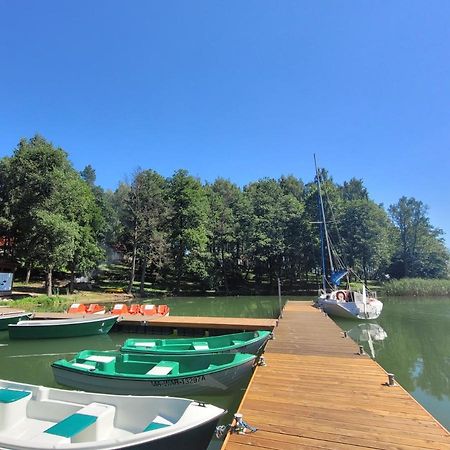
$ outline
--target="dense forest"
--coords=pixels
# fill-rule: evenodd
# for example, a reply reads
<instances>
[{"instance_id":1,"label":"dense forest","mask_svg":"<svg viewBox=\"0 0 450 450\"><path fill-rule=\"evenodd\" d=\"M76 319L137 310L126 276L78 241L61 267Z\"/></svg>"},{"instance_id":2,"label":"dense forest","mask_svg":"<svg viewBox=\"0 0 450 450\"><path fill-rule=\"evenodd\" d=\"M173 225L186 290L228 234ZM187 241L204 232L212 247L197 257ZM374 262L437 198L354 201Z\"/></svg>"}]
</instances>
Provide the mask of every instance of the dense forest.
<instances>
[{"instance_id":1,"label":"dense forest","mask_svg":"<svg viewBox=\"0 0 450 450\"><path fill-rule=\"evenodd\" d=\"M228 180L219 178L212 183L203 183L185 170L178 170L168 179L150 169L137 170L113 192L96 185L95 169L89 165L79 173L72 165L66 152L37 134L34 138L21 140L11 155L0 160L0 257L13 261L29 280L30 274L44 274L48 293L52 293L53 273L66 272L72 281L81 274L93 275L104 262L119 256L128 269L127 291L145 295L145 287L155 284L179 294L194 287L199 291L212 290L225 293L258 292L273 292L280 277L287 291L317 288L320 271L317 189L314 179L306 183L290 174L277 179L265 178L250 183L242 188ZM420 200L403 197L386 209L372 200L361 179L353 178L339 185L326 170L320 169L324 192L333 206L332 216L339 250L346 264L365 279L401 278L406 277L447 278L449 255L441 231L430 223L426 206Z\"/></svg>"}]
</instances>

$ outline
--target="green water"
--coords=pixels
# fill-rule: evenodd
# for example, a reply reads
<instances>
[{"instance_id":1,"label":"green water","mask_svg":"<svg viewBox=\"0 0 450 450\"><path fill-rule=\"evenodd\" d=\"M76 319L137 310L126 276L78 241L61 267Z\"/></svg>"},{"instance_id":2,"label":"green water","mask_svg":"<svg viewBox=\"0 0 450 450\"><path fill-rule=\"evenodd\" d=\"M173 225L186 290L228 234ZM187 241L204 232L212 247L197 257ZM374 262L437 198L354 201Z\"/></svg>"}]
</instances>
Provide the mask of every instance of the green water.
<instances>
[{"instance_id":1,"label":"green water","mask_svg":"<svg viewBox=\"0 0 450 450\"><path fill-rule=\"evenodd\" d=\"M70 358L78 352L84 349L112 350L118 349L125 339L137 336L134 334L111 331L108 335L61 339L46 339L30 341L24 340L9 340L8 332L0 331L0 378L26 383L66 388L55 383L50 365L53 361L63 358ZM271 318L279 315L278 297L236 297L202 298L172 298L162 301L155 301L155 303L166 303L170 305L172 315L217 316ZM226 409L230 412L222 419L221 424L230 424L234 412L236 411L249 381L249 377L232 390L221 394L200 397L196 395L193 399L204 401ZM214 437L208 450L215 450L220 448L221 442ZM188 394L184 395L189 398Z\"/></svg>"},{"instance_id":2,"label":"green water","mask_svg":"<svg viewBox=\"0 0 450 450\"><path fill-rule=\"evenodd\" d=\"M382 314L376 322L362 324L340 319L334 319L342 329L347 331L350 336L364 346L366 352L370 355L388 372L394 373L399 383L409 392L435 417L450 431L450 298L403 298L382 299L384 306Z\"/></svg>"}]
</instances>

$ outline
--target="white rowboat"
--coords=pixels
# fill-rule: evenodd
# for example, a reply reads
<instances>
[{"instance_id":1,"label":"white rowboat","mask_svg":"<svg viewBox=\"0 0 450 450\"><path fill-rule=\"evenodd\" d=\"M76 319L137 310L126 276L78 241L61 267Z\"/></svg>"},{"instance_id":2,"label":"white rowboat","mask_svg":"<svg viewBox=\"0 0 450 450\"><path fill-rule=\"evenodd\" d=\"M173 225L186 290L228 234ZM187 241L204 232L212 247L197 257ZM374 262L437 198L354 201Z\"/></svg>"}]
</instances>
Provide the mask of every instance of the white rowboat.
<instances>
[{"instance_id":1,"label":"white rowboat","mask_svg":"<svg viewBox=\"0 0 450 450\"><path fill-rule=\"evenodd\" d=\"M172 448L179 450L203 450L207 448L218 421L225 411L214 406L180 398L143 396L139 397L101 394L64 390L0 380L0 448L16 450L64 449L135 450L139 449L160 450Z\"/></svg>"}]
</instances>

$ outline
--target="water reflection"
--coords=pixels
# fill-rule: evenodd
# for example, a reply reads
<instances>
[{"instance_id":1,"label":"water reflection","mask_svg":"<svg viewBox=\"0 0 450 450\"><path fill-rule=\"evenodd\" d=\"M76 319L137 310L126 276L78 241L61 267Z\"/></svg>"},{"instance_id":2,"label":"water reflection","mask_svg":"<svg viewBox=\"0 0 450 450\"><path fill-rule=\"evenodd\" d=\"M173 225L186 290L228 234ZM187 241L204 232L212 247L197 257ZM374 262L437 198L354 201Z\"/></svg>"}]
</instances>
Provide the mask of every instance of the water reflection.
<instances>
[{"instance_id":1,"label":"water reflection","mask_svg":"<svg viewBox=\"0 0 450 450\"><path fill-rule=\"evenodd\" d=\"M395 373L397 381L407 390L445 426L450 430L450 298L404 298L383 299L384 307L382 314L375 325L381 326L389 338L382 340L376 340L371 329L358 333L359 326L348 321L335 320L341 328L358 334L355 340L364 345L366 351L371 353L371 344L377 361L386 371Z\"/></svg>"},{"instance_id":2,"label":"water reflection","mask_svg":"<svg viewBox=\"0 0 450 450\"><path fill-rule=\"evenodd\" d=\"M379 324L375 323L368 323L359 324L348 330L347 329L347 334L354 340L359 343L367 343L372 358L376 359L376 354L375 350L374 341L382 341L387 338L387 334L385 330Z\"/></svg>"}]
</instances>

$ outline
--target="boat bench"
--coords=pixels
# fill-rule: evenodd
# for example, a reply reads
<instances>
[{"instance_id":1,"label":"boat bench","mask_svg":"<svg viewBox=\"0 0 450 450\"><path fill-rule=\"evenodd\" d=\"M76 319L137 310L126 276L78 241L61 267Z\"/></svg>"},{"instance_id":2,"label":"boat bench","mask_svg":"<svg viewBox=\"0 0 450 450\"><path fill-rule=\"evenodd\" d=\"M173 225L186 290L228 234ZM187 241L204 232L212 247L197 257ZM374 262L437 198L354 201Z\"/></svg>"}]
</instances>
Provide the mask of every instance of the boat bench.
<instances>
[{"instance_id":1,"label":"boat bench","mask_svg":"<svg viewBox=\"0 0 450 450\"><path fill-rule=\"evenodd\" d=\"M0 388L0 431L5 430L22 418L26 417L27 404L31 398L31 391L18 390L14 389Z\"/></svg>"},{"instance_id":2,"label":"boat bench","mask_svg":"<svg viewBox=\"0 0 450 450\"><path fill-rule=\"evenodd\" d=\"M95 364L95 369L97 369L103 371L107 371L108 369L113 370L115 369L116 357L114 356L98 355L90 355L84 360L87 362L94 362ZM89 369L87 370L91 370L93 369Z\"/></svg>"},{"instance_id":3,"label":"boat bench","mask_svg":"<svg viewBox=\"0 0 450 450\"><path fill-rule=\"evenodd\" d=\"M71 364L73 367L83 369L90 371L92 371L96 370L96 365L87 364L75 362Z\"/></svg>"},{"instance_id":4,"label":"boat bench","mask_svg":"<svg viewBox=\"0 0 450 450\"><path fill-rule=\"evenodd\" d=\"M167 427L168 426L173 425L173 423L162 417L158 415L154 418L152 422L151 421L143 431L144 432L151 431Z\"/></svg>"},{"instance_id":5,"label":"boat bench","mask_svg":"<svg viewBox=\"0 0 450 450\"><path fill-rule=\"evenodd\" d=\"M179 364L180 363L173 361L161 361L153 367L147 372L145 373L148 375L163 376L175 371L176 368L178 372Z\"/></svg>"},{"instance_id":6,"label":"boat bench","mask_svg":"<svg viewBox=\"0 0 450 450\"><path fill-rule=\"evenodd\" d=\"M80 409L75 413L70 415L53 425L37 436L33 438L33 442L50 443L54 444L67 442L78 443L90 441L94 441L107 438L109 436L114 423L115 411L115 407L111 405L96 403L94 402Z\"/></svg>"},{"instance_id":7,"label":"boat bench","mask_svg":"<svg viewBox=\"0 0 450 450\"><path fill-rule=\"evenodd\" d=\"M196 342L192 344L193 347L195 351L209 350L209 347L208 342L204 341L206 342Z\"/></svg>"},{"instance_id":8,"label":"boat bench","mask_svg":"<svg viewBox=\"0 0 450 450\"><path fill-rule=\"evenodd\" d=\"M156 345L156 343L152 341L148 341L150 342L136 342L135 341L134 346L139 347L155 347Z\"/></svg>"}]
</instances>

